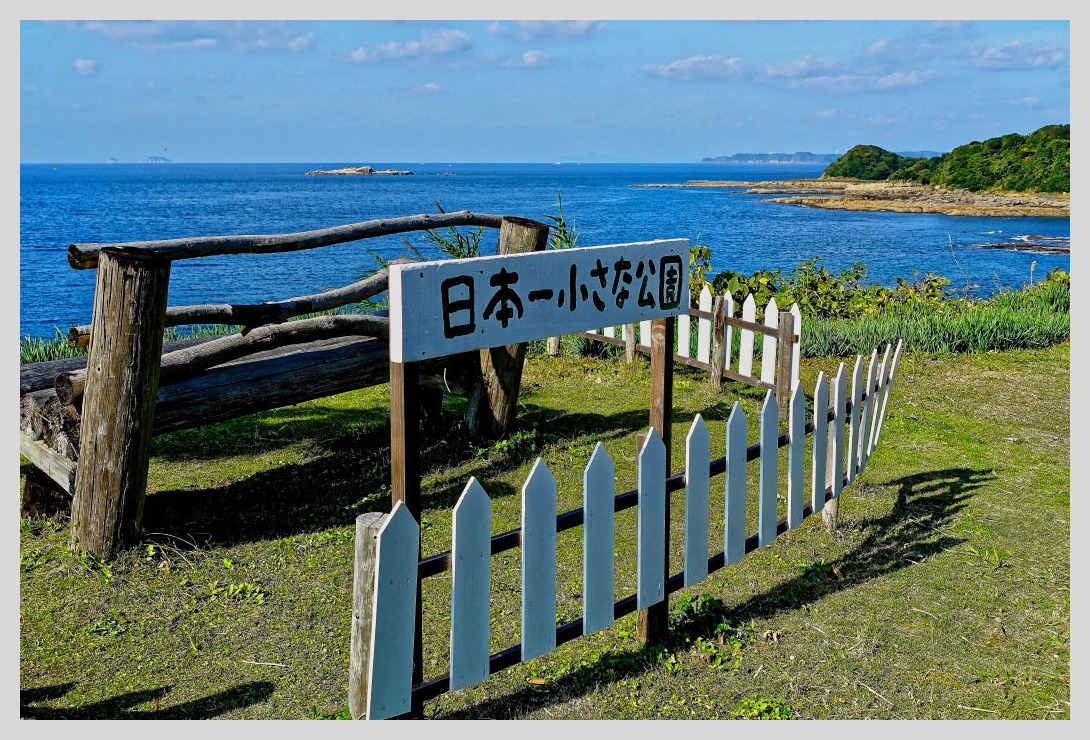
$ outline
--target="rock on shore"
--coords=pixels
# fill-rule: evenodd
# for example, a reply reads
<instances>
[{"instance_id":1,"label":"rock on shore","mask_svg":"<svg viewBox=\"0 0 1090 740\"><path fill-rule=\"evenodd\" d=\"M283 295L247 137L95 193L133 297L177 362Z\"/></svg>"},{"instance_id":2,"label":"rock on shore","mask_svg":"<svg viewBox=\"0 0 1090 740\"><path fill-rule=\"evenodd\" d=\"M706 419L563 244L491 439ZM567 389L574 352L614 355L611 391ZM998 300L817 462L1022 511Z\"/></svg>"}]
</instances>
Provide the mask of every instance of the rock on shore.
<instances>
[{"instance_id":1,"label":"rock on shore","mask_svg":"<svg viewBox=\"0 0 1090 740\"><path fill-rule=\"evenodd\" d=\"M305 173L307 175L361 175L365 176L376 175L412 175L414 172L407 170L376 170L370 166L357 166L353 167L347 167L329 170L312 170Z\"/></svg>"},{"instance_id":2,"label":"rock on shore","mask_svg":"<svg viewBox=\"0 0 1090 740\"><path fill-rule=\"evenodd\" d=\"M642 185L636 187L709 187L737 189L742 192L753 194L782 195L787 197L769 198L770 202L839 210L933 213L950 215L1003 216L1041 216L1070 217L1070 194L1005 192L975 192L899 183L827 179L821 178L780 181L727 181L693 180L678 184Z\"/></svg>"}]
</instances>

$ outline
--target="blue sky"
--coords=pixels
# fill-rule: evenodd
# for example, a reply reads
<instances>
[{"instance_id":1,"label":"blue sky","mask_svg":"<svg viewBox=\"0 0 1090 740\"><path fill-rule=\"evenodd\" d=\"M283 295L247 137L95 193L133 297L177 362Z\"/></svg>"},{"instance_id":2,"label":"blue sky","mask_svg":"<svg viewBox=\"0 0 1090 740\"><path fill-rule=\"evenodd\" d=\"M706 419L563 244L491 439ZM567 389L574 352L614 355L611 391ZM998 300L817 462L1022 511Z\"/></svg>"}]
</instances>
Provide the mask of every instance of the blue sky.
<instances>
[{"instance_id":1,"label":"blue sky","mask_svg":"<svg viewBox=\"0 0 1090 740\"><path fill-rule=\"evenodd\" d=\"M864 142L893 150L945 150L973 140L1070 121L1070 24L1066 21L597 21L322 21L20 21L20 161L29 162L141 161L153 155L181 162L656 161L681 162L737 152L789 151L838 152Z\"/></svg>"}]
</instances>

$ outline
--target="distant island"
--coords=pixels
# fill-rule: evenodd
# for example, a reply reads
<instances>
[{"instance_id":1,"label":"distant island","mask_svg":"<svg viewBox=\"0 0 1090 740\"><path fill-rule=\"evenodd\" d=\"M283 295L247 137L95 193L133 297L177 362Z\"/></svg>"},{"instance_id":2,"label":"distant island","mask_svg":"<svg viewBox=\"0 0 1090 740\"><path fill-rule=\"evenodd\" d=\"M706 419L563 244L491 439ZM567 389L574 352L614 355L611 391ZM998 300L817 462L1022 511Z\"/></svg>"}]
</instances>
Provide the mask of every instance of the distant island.
<instances>
[{"instance_id":1,"label":"distant island","mask_svg":"<svg viewBox=\"0 0 1090 740\"><path fill-rule=\"evenodd\" d=\"M329 170L312 170L305 173L307 175L361 176L384 175L412 175L414 172L407 170L376 170L370 166L356 166L354 167L347 167Z\"/></svg>"},{"instance_id":2,"label":"distant island","mask_svg":"<svg viewBox=\"0 0 1090 740\"><path fill-rule=\"evenodd\" d=\"M815 154L810 152L800 151L792 154L776 152L762 153L740 153L703 158L701 162L717 164L723 163L736 164L831 164L840 157L839 153L829 154ZM941 152L901 152L899 156L908 157L924 157L941 156Z\"/></svg>"}]
</instances>

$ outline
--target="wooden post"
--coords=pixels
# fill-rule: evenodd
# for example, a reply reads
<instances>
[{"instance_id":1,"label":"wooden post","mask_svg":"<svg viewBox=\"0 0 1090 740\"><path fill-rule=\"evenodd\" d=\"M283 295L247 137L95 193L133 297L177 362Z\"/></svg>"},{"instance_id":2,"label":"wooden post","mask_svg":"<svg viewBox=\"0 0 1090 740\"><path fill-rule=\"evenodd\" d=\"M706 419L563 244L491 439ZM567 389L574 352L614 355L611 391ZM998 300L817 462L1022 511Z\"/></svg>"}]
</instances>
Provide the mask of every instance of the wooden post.
<instances>
[{"instance_id":1,"label":"wooden post","mask_svg":"<svg viewBox=\"0 0 1090 740\"><path fill-rule=\"evenodd\" d=\"M623 324L623 331L625 346L625 359L627 363L633 362L636 351L635 323Z\"/></svg>"},{"instance_id":2,"label":"wooden post","mask_svg":"<svg viewBox=\"0 0 1090 740\"><path fill-rule=\"evenodd\" d=\"M776 388L775 395L779 409L779 419L781 423L786 417L790 403L792 363L792 352L794 336L794 315L789 311L780 311L777 342L777 351L775 384Z\"/></svg>"},{"instance_id":3,"label":"wooden post","mask_svg":"<svg viewBox=\"0 0 1090 740\"><path fill-rule=\"evenodd\" d=\"M709 359L711 366L709 377L711 385L717 392L721 389L725 355L727 350L725 342L726 329L725 316L725 303L724 296L720 295L715 297L712 311L713 319L711 349Z\"/></svg>"},{"instance_id":4,"label":"wooden post","mask_svg":"<svg viewBox=\"0 0 1090 740\"><path fill-rule=\"evenodd\" d=\"M560 353L560 336L555 336L553 337L548 337L546 341L546 348L548 356L558 356Z\"/></svg>"},{"instance_id":5,"label":"wooden post","mask_svg":"<svg viewBox=\"0 0 1090 740\"><path fill-rule=\"evenodd\" d=\"M352 719L366 719L366 714L373 615L376 557L376 539L387 515L375 511L358 516L356 522L351 631L348 703Z\"/></svg>"},{"instance_id":6,"label":"wooden post","mask_svg":"<svg viewBox=\"0 0 1090 740\"><path fill-rule=\"evenodd\" d=\"M480 409L476 415L476 425L470 428L470 432L482 435L499 435L506 431L514 420L526 349L526 342L480 350L482 381L484 390L480 397L480 403L487 403L488 413ZM498 251L500 255L542 251L547 244L549 228L546 224L518 217L504 217L500 227Z\"/></svg>"},{"instance_id":7,"label":"wooden post","mask_svg":"<svg viewBox=\"0 0 1090 740\"><path fill-rule=\"evenodd\" d=\"M85 396L82 407L82 433L72 506L71 546L107 558L135 541L141 526L159 375L170 268L170 260L105 249L99 255Z\"/></svg>"},{"instance_id":8,"label":"wooden post","mask_svg":"<svg viewBox=\"0 0 1090 740\"><path fill-rule=\"evenodd\" d=\"M417 522L421 521L420 484L420 399L419 364L390 362L391 487L391 511L399 501L404 502L410 513ZM423 681L422 634L422 601L421 586L418 579L413 662L412 682L415 686ZM422 705L414 699L410 716L422 717ZM357 529L357 544L361 535Z\"/></svg>"},{"instance_id":9,"label":"wooden post","mask_svg":"<svg viewBox=\"0 0 1090 740\"><path fill-rule=\"evenodd\" d=\"M665 468L667 477L671 472L673 369L673 352L676 317L667 317L653 320L650 344L651 352L651 379L650 424L657 431L665 446ZM667 637L668 625L668 600L665 596L663 601L641 610L637 613L637 635L644 644L661 643ZM669 576L670 532L670 493L666 492L664 534L665 540L664 555L664 582Z\"/></svg>"}]
</instances>

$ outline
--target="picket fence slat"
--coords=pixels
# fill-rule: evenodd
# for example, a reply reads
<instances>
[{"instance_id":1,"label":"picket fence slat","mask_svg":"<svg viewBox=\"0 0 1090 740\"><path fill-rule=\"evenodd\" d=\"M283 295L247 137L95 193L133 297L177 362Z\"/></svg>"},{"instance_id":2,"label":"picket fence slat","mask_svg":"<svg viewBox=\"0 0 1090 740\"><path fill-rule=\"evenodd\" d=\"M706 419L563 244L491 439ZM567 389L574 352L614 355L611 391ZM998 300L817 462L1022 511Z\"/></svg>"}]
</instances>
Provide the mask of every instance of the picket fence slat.
<instances>
[{"instance_id":1,"label":"picket fence slat","mask_svg":"<svg viewBox=\"0 0 1090 740\"><path fill-rule=\"evenodd\" d=\"M891 392L891 388L899 362L902 350L903 340L899 339L894 353L882 399L882 407L880 411L876 434L875 444L877 445L880 440L882 430L888 401Z\"/></svg>"},{"instance_id":2,"label":"picket fence slat","mask_svg":"<svg viewBox=\"0 0 1090 740\"><path fill-rule=\"evenodd\" d=\"M833 498L839 497L842 490L844 477L844 457L846 420L847 384L846 369L844 363L840 363L836 375L833 380L831 392L834 412L833 434L829 446L831 458L827 465L828 477L832 479L827 481L827 486L831 486Z\"/></svg>"},{"instance_id":3,"label":"picket fence slat","mask_svg":"<svg viewBox=\"0 0 1090 740\"><path fill-rule=\"evenodd\" d=\"M728 322L725 327L724 336L724 369L729 370L731 366L731 360L733 352L732 336L733 326ZM724 295L724 317L729 318L734 318L734 298L728 290Z\"/></svg>"},{"instance_id":4,"label":"picket fence slat","mask_svg":"<svg viewBox=\"0 0 1090 740\"><path fill-rule=\"evenodd\" d=\"M847 483L851 484L856 476L857 449L859 441L859 430L860 410L863 380L863 372L862 357L857 355L851 378L851 407L849 423L848 454L846 465Z\"/></svg>"},{"instance_id":5,"label":"picket fence slat","mask_svg":"<svg viewBox=\"0 0 1090 740\"><path fill-rule=\"evenodd\" d=\"M861 474L865 467L870 434L870 426L871 408L873 404L874 391L873 389L877 358L877 349L874 349L870 358L865 378L864 392L866 396L862 403L860 415L860 433L857 452L857 474Z\"/></svg>"},{"instance_id":6,"label":"picket fence slat","mask_svg":"<svg viewBox=\"0 0 1090 740\"><path fill-rule=\"evenodd\" d=\"M678 315L677 327L678 345L678 355L691 359L691 318L687 311ZM687 301L685 305L689 305Z\"/></svg>"},{"instance_id":7,"label":"picket fence slat","mask_svg":"<svg viewBox=\"0 0 1090 740\"><path fill-rule=\"evenodd\" d=\"M686 438L686 467L684 562L684 584L687 588L705 579L708 575L709 510L710 488L709 466L710 456L710 434L701 414L696 414Z\"/></svg>"},{"instance_id":8,"label":"picket fence slat","mask_svg":"<svg viewBox=\"0 0 1090 740\"><path fill-rule=\"evenodd\" d=\"M792 348L791 377L791 385L798 383L800 379L801 347L802 316L801 311L797 303L793 303L790 309L794 322L794 340Z\"/></svg>"},{"instance_id":9,"label":"picket fence slat","mask_svg":"<svg viewBox=\"0 0 1090 740\"><path fill-rule=\"evenodd\" d=\"M740 333L740 341L738 373L753 378L752 364L753 366L754 332L749 329L741 328ZM742 306L742 320L750 322L755 322L756 306L754 296L750 293L745 299Z\"/></svg>"},{"instance_id":10,"label":"picket fence slat","mask_svg":"<svg viewBox=\"0 0 1090 740\"><path fill-rule=\"evenodd\" d=\"M584 617L583 634L589 635L613 624L614 585L614 546L615 536L614 509L615 465L600 440L596 445L584 473L584 512L583 613Z\"/></svg>"},{"instance_id":11,"label":"picket fence slat","mask_svg":"<svg viewBox=\"0 0 1090 740\"><path fill-rule=\"evenodd\" d=\"M491 553L490 548L492 504L490 499L475 477L471 478L453 510L452 535L452 578L450 640L450 687L453 691L489 678Z\"/></svg>"},{"instance_id":12,"label":"picket fence slat","mask_svg":"<svg viewBox=\"0 0 1090 740\"><path fill-rule=\"evenodd\" d=\"M892 344L887 343L883 358L876 371L876 379L877 387L874 393L874 402L872 406L872 418L870 424L866 456L868 460L873 451L877 440L877 430L887 378L886 370L889 366Z\"/></svg>"},{"instance_id":13,"label":"picket fence slat","mask_svg":"<svg viewBox=\"0 0 1090 740\"><path fill-rule=\"evenodd\" d=\"M614 326L608 326L603 328L603 335L608 338L615 338L616 333Z\"/></svg>"},{"instance_id":14,"label":"picket fence slat","mask_svg":"<svg viewBox=\"0 0 1090 740\"><path fill-rule=\"evenodd\" d=\"M788 421L789 444L788 449L788 472L787 517L789 530L796 528L803 522L804 494L805 415L806 398L800 383L796 383L793 388L789 406Z\"/></svg>"},{"instance_id":15,"label":"picket fence slat","mask_svg":"<svg viewBox=\"0 0 1090 740\"><path fill-rule=\"evenodd\" d=\"M697 361L705 363L710 362L710 353L712 329L712 322L704 318L698 318ZM707 284L702 289L699 296L698 305L699 310L705 312L711 312L713 299Z\"/></svg>"},{"instance_id":16,"label":"picket fence slat","mask_svg":"<svg viewBox=\"0 0 1090 740\"><path fill-rule=\"evenodd\" d=\"M639 322L639 326L638 345L650 349L651 344L652 322L649 320Z\"/></svg>"},{"instance_id":17,"label":"picket fence slat","mask_svg":"<svg viewBox=\"0 0 1090 740\"><path fill-rule=\"evenodd\" d=\"M643 609L663 600L665 592L665 481L666 477L665 446L658 432L652 427L646 437L638 458L637 565L637 608Z\"/></svg>"},{"instance_id":18,"label":"picket fence slat","mask_svg":"<svg viewBox=\"0 0 1090 740\"><path fill-rule=\"evenodd\" d=\"M771 543L776 538L777 510L778 441L778 405L772 392L768 390L760 415L759 499L758 520L759 546L763 547Z\"/></svg>"},{"instance_id":19,"label":"picket fence slat","mask_svg":"<svg viewBox=\"0 0 1090 740\"><path fill-rule=\"evenodd\" d=\"M815 384L813 400L813 421L814 425L812 449L812 470L811 479L812 487L811 502L813 513L817 514L824 508L826 484L827 444L828 429L830 425L827 420L828 408L828 387L824 372L820 371Z\"/></svg>"},{"instance_id":20,"label":"picket fence slat","mask_svg":"<svg viewBox=\"0 0 1090 740\"><path fill-rule=\"evenodd\" d=\"M724 542L725 564L736 562L745 556L746 522L746 476L747 420L740 403L736 401L728 418L726 438L726 456L724 530Z\"/></svg>"},{"instance_id":21,"label":"picket fence slat","mask_svg":"<svg viewBox=\"0 0 1090 740\"><path fill-rule=\"evenodd\" d=\"M524 661L549 652L556 647L555 633L556 619L556 480L542 460L538 457L522 489L522 575L521 656Z\"/></svg>"},{"instance_id":22,"label":"picket fence slat","mask_svg":"<svg viewBox=\"0 0 1090 740\"><path fill-rule=\"evenodd\" d=\"M367 699L367 718L383 719L410 711L412 676L414 631L411 627L416 620L416 591L420 528L403 502L398 502L377 535L374 600L372 607L372 628Z\"/></svg>"},{"instance_id":23,"label":"picket fence slat","mask_svg":"<svg viewBox=\"0 0 1090 740\"><path fill-rule=\"evenodd\" d=\"M761 361L761 381L774 384L775 380L777 349L778 342L776 336L765 334L763 338ZM764 325L771 329L777 329L779 325L779 308L773 296L765 306Z\"/></svg>"}]
</instances>

